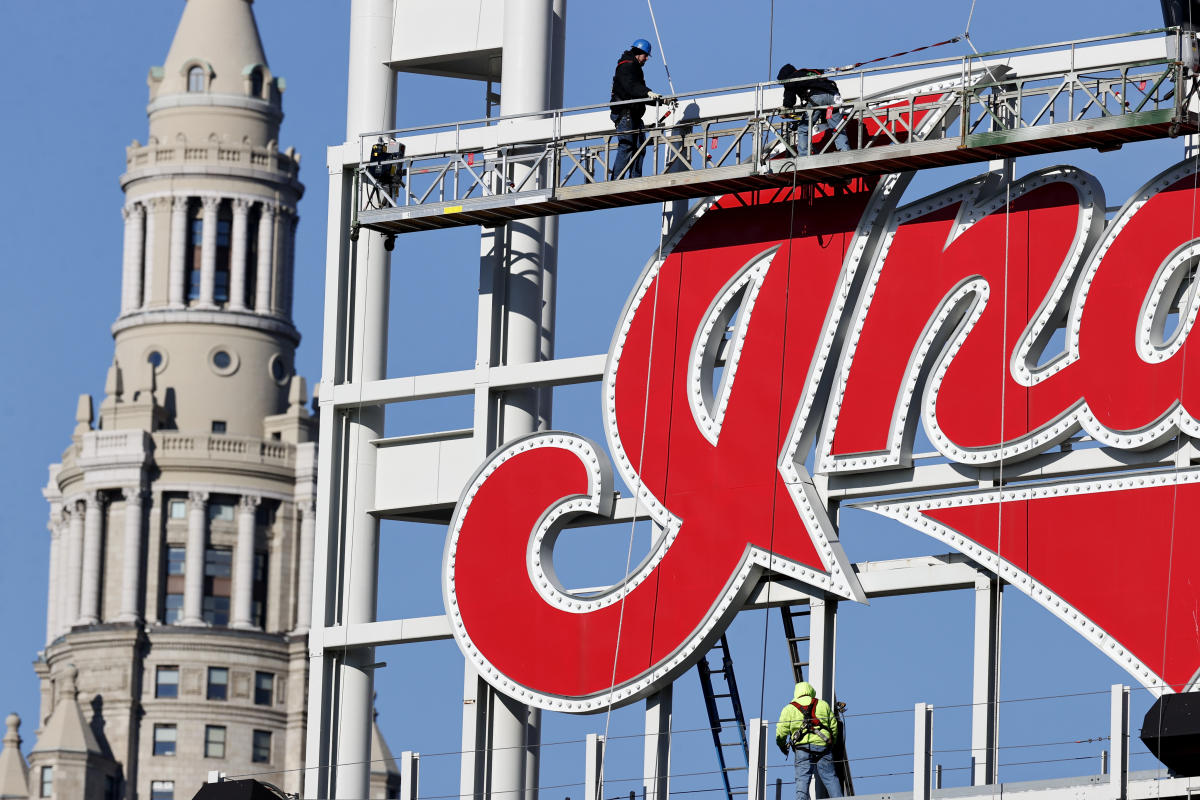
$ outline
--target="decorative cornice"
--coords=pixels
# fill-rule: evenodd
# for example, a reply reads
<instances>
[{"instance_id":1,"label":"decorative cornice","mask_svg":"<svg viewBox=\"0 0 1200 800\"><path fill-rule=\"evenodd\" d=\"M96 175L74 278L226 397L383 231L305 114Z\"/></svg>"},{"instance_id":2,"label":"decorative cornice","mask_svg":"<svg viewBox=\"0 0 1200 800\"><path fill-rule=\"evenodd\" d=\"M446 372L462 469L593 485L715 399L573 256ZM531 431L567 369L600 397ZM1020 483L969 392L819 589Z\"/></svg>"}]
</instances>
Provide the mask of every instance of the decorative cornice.
<instances>
[{"instance_id":1,"label":"decorative cornice","mask_svg":"<svg viewBox=\"0 0 1200 800\"><path fill-rule=\"evenodd\" d=\"M152 115L157 112L169 109L192 108L232 108L252 111L263 114L276 123L281 122L284 117L282 109L271 101L235 94L220 94L204 92L191 92L187 93L174 93L158 97L147 105L147 114Z\"/></svg>"},{"instance_id":2,"label":"decorative cornice","mask_svg":"<svg viewBox=\"0 0 1200 800\"><path fill-rule=\"evenodd\" d=\"M121 332L138 326L164 324L210 324L250 328L286 338L295 346L299 345L301 338L300 334L291 322L280 317L264 316L251 312L231 310L171 309L152 309L134 312L118 319L111 327L111 332L115 336Z\"/></svg>"}]
</instances>

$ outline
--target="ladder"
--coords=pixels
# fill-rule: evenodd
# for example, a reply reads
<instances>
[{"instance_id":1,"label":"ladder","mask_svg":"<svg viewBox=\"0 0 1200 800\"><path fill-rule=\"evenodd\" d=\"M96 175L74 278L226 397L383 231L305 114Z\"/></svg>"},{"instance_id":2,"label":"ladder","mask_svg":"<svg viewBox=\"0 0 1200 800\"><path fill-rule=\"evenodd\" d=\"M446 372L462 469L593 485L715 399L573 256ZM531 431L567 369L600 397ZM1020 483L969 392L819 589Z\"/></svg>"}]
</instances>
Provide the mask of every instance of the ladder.
<instances>
[{"instance_id":1,"label":"ladder","mask_svg":"<svg viewBox=\"0 0 1200 800\"><path fill-rule=\"evenodd\" d=\"M810 662L801 659L807 658L808 652L808 643L811 637L808 622L810 615L810 608L807 604L802 606L781 606L782 621L795 681L797 683L804 681L804 668L808 666ZM796 620L804 620L803 635L797 635L796 628Z\"/></svg>"},{"instance_id":2,"label":"ladder","mask_svg":"<svg viewBox=\"0 0 1200 800\"><path fill-rule=\"evenodd\" d=\"M722 635L720 639L697 665L700 680L723 783L728 800L733 800L735 794L743 795L747 793L745 787L735 790L730 778L730 772L748 772L749 759L745 720L736 684L730 652L726 636ZM717 669L710 665L708 657L714 654L719 656L720 665ZM723 691L717 692L714 686L714 677L723 682Z\"/></svg>"}]
</instances>

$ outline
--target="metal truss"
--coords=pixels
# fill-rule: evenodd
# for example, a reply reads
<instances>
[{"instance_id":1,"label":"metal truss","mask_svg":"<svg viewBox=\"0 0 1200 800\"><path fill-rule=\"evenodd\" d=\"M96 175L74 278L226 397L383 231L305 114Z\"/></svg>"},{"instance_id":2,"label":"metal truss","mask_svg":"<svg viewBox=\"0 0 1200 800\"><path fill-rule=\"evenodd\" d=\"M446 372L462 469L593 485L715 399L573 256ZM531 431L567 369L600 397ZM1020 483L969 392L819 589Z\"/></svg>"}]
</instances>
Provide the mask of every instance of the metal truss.
<instances>
[{"instance_id":1,"label":"metal truss","mask_svg":"<svg viewBox=\"0 0 1200 800\"><path fill-rule=\"evenodd\" d=\"M1195 131L1195 116L1187 111L1197 92L1197 78L1179 62L1165 56L1167 38L1182 36L1177 29L1161 29L834 75L846 97L838 105L781 109L781 83L765 83L700 92L683 101L657 106L657 118L634 157L644 159L644 177L632 178L612 170L619 141L605 106L588 106L529 115L373 133L359 137L357 224L387 233L475 224L497 224L513 219L786 185L793 181L832 180L1080 147L1114 149L1127 142ZM394 140L405 146L393 156L371 158L372 144ZM834 129L818 136L804 135L808 117L829 119ZM846 134L854 145L848 153L834 150L834 138Z\"/></svg>"}]
</instances>

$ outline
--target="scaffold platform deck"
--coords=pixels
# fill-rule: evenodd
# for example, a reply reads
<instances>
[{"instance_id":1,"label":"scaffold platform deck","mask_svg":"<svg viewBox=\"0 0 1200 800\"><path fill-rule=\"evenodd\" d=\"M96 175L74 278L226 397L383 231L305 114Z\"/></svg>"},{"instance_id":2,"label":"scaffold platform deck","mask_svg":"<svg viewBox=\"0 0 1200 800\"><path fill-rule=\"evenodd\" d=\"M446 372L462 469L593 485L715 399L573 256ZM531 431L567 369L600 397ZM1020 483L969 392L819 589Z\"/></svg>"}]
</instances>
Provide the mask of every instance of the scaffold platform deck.
<instances>
[{"instance_id":1,"label":"scaffold platform deck","mask_svg":"<svg viewBox=\"0 0 1200 800\"><path fill-rule=\"evenodd\" d=\"M771 83L701 93L662 110L639 155L646 165L644 178L612 174L618 142L606 107L589 107L444 126L365 134L358 143L358 225L387 235L471 225L499 225L520 219L816 183L833 183L884 174L1085 148L1112 150L1129 143L1197 133L1200 128L1196 107L1197 77L1168 54L1175 31L1159 30L870 70L837 77L844 96L840 105L809 111L836 120L836 133L849 135L851 150L838 152L829 131L810 138L797 132L796 115L780 108L782 85ZM403 148L395 157L370 159L369 153L376 142L396 142Z\"/></svg>"}]
</instances>

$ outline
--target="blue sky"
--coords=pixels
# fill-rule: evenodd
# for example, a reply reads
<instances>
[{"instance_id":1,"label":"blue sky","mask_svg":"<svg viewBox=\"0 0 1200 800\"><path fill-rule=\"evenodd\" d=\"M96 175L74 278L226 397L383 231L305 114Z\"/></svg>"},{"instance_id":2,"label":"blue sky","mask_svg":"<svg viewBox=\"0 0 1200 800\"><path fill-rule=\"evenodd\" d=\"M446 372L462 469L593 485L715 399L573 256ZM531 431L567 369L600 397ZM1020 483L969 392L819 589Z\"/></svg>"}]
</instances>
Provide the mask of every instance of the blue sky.
<instances>
[{"instance_id":1,"label":"blue sky","mask_svg":"<svg viewBox=\"0 0 1200 800\"><path fill-rule=\"evenodd\" d=\"M163 61L182 8L182 0L64 1L7 5L0 33L0 68L5 76L0 151L11 155L0 190L0 241L4 241L0 331L8 376L0 407L5 432L0 505L0 583L14 608L3 621L6 645L0 658L0 710L22 714L27 748L32 745L39 693L30 663L43 643L48 543L42 485L70 439L77 394L90 391L99 403L112 350L109 328L118 311L122 238L120 176L126 144L145 137L146 71ZM949 38L964 31L971 0L836 3L778 0L770 36L770 0L728 3L661 0L654 6L675 85L679 93L768 79L784 61L817 66L853 62ZM905 771L909 761L871 758L911 750L911 708L918 700L936 704L935 745L949 770L962 767L967 737L970 698L971 596L961 592L939 596L899 598L844 610L839 635L839 693L852 707L852 742L858 775ZM314 383L318 379L325 229L325 147L342 139L349 3L329 0L260 0L254 5L272 71L287 78L282 144L304 155L294 316L304 337L296 367ZM1106 691L1125 674L1026 599L1011 591L1006 599L1004 653L1002 735L1005 745L1057 742L1107 735L1107 697L1102 693L1044 702L1022 698ZM473 361L478 241L472 229L402 237L393 258L389 376L467 368ZM657 209L649 206L562 219L558 355L602 353L629 290L657 241ZM461 658L451 642L382 651L389 668L378 673L380 722L394 752L450 753L459 749ZM987 50L1150 28L1162 23L1154 0L1075 3L979 0L971 28L977 48ZM570 0L565 101L568 106L604 102L615 57L633 38L654 38L644 0ZM389 523L384 526L381 616L437 614L442 529ZM778 618L746 613L731 633L747 716L774 716L790 691L782 649L761 659L764 624L778 644ZM1128 146L1117 154L1074 153L1019 161L1018 175L1055 162L1078 165L1102 178L1111 206L1183 154L1177 141ZM402 76L399 124L414 125L479 117L483 108L483 86L427 77ZM847 513L842 538L856 561L945 551L945 547L860 512ZM582 735L604 730L604 717L547 717L543 742L570 742L547 749L543 785L582 781ZM470 426L470 401L441 401L389 412L388 433ZM1097 772L1100 743L1005 753L1001 763L1096 754L1095 761L1011 767L1004 779ZM557 394L555 427L598 436L598 388L570 387ZM623 531L601 529L578 553L605 576L623 563ZM714 761L707 733L680 733L675 771L710 772ZM422 766L423 796L455 791L457 757L428 755ZM697 680L689 673L676 686L676 729L704 726ZM641 744L635 739L615 739L610 777L637 774ZM909 194L943 188L979 170L961 169L923 173ZM612 715L610 734L639 734L641 717L636 707ZM905 789L905 778L889 775L859 784L865 790ZM660 51L646 68L650 86L666 91ZM681 780L679 785L715 786L712 774ZM578 788L548 789L545 797L578 796ZM943 56L968 52L962 42L934 52ZM1149 701L1135 691L1135 724ZM965 781L962 770L947 772L947 785Z\"/></svg>"}]
</instances>

